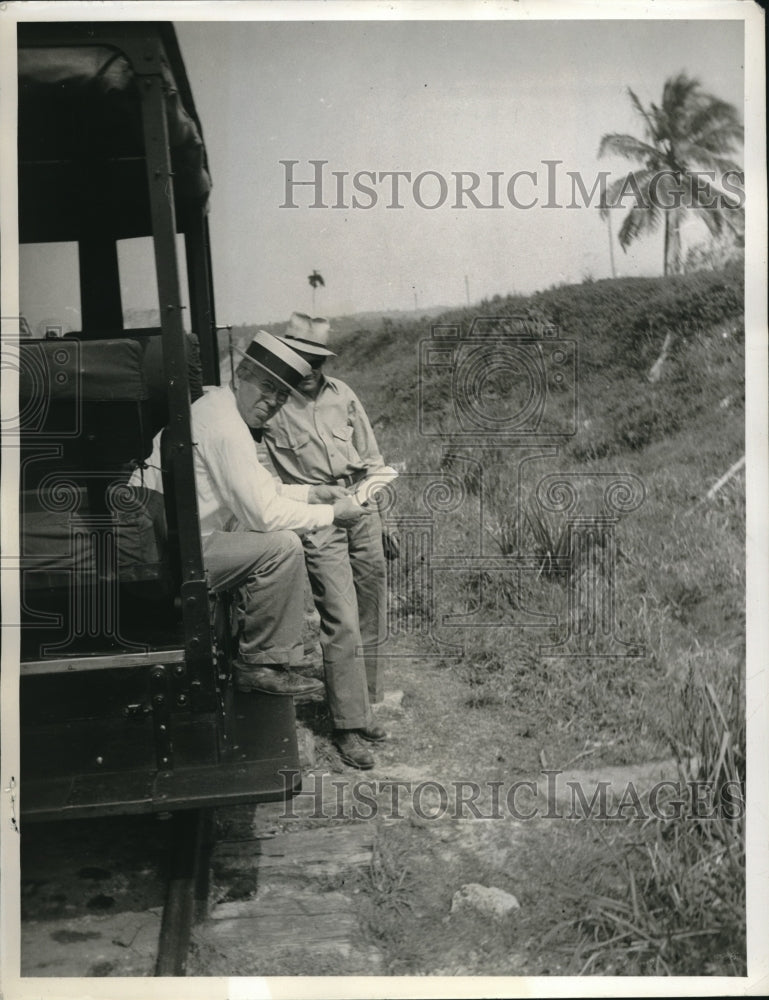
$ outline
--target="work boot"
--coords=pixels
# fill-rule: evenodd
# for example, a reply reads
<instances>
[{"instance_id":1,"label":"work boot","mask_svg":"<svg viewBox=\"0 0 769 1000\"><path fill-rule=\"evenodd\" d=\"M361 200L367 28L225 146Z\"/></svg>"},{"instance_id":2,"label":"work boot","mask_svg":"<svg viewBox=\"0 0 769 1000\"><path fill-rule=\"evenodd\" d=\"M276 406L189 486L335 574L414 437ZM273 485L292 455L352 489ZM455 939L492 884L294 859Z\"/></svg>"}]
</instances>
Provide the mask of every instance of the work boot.
<instances>
[{"instance_id":1,"label":"work boot","mask_svg":"<svg viewBox=\"0 0 769 1000\"><path fill-rule=\"evenodd\" d=\"M338 750L341 760L351 766L363 770L371 769L374 765L374 757L366 747L362 745L355 730L335 730L334 737L334 742Z\"/></svg>"},{"instance_id":2,"label":"work boot","mask_svg":"<svg viewBox=\"0 0 769 1000\"><path fill-rule=\"evenodd\" d=\"M242 692L256 691L269 694L297 697L317 693L323 689L323 682L317 679L304 676L292 671L286 664L273 667L261 664L247 664L236 662L233 669L235 689Z\"/></svg>"},{"instance_id":3,"label":"work boot","mask_svg":"<svg viewBox=\"0 0 769 1000\"><path fill-rule=\"evenodd\" d=\"M378 725L372 722L369 726L356 730L357 734L363 739L369 742L378 743L386 740L388 735L384 727Z\"/></svg>"}]
</instances>

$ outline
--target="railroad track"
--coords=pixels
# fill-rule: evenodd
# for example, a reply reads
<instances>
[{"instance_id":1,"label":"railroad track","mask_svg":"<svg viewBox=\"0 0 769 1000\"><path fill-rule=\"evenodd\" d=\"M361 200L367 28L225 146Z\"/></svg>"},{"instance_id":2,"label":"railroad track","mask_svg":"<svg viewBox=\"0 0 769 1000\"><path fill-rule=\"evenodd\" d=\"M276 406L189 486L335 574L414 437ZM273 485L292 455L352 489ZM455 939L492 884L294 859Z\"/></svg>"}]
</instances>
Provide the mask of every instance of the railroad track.
<instances>
[{"instance_id":1,"label":"railroad track","mask_svg":"<svg viewBox=\"0 0 769 1000\"><path fill-rule=\"evenodd\" d=\"M292 802L286 823L284 803L175 813L164 821L151 817L125 817L31 825L22 832L22 975L39 977L308 975L313 974L377 974L382 957L363 940L354 899L356 875L369 867L373 835L369 824L320 824L309 819L316 804L300 799ZM342 775L327 775L338 783Z\"/></svg>"},{"instance_id":2,"label":"railroad track","mask_svg":"<svg viewBox=\"0 0 769 1000\"><path fill-rule=\"evenodd\" d=\"M211 885L205 918L194 926L188 975L258 976L382 975L383 957L368 941L358 910L372 858L374 832L373 823L317 819L317 800L301 797L292 801L287 811L283 803L271 803L248 809L241 807L218 811L219 834L210 857ZM328 795L329 813L333 815L332 804L338 801L339 787L356 781L356 774L325 773L322 780Z\"/></svg>"},{"instance_id":3,"label":"railroad track","mask_svg":"<svg viewBox=\"0 0 769 1000\"><path fill-rule=\"evenodd\" d=\"M22 834L21 882L22 937L22 974L26 976L184 976L192 926L204 914L207 894L208 854L213 823L212 810L192 810L165 817L119 817L25 825Z\"/></svg>"},{"instance_id":4,"label":"railroad track","mask_svg":"<svg viewBox=\"0 0 769 1000\"><path fill-rule=\"evenodd\" d=\"M191 935L194 922L206 914L208 890L208 856L211 848L214 827L213 810L207 809L175 814L173 818L172 838L174 849L168 876L166 898L163 910L155 969L155 976L182 976L186 974Z\"/></svg>"}]
</instances>

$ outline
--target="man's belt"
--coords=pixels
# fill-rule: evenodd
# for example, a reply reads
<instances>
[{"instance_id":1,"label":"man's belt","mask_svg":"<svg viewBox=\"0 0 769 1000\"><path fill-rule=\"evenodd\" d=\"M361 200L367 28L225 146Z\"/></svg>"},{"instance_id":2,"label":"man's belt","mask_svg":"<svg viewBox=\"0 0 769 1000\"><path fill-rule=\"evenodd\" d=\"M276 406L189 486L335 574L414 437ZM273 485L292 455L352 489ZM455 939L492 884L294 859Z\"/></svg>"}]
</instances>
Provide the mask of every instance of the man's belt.
<instances>
[{"instance_id":1,"label":"man's belt","mask_svg":"<svg viewBox=\"0 0 769 1000\"><path fill-rule=\"evenodd\" d=\"M350 475L339 477L331 481L330 485L336 485L350 487L354 486L366 476L366 470L362 470L353 473Z\"/></svg>"}]
</instances>

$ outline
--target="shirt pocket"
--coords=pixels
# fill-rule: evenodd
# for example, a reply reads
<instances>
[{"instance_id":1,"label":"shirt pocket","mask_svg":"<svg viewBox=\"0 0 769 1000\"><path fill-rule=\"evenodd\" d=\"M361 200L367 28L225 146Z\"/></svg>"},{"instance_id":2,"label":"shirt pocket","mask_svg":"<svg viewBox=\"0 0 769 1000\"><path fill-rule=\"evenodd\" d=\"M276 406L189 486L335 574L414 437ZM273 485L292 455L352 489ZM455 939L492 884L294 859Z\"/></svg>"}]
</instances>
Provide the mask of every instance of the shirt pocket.
<instances>
[{"instance_id":1,"label":"shirt pocket","mask_svg":"<svg viewBox=\"0 0 769 1000\"><path fill-rule=\"evenodd\" d=\"M347 466L360 464L360 459L355 448L353 441L354 428L348 424L338 424L330 428L331 432L330 442L332 450L336 452ZM334 464L339 461L338 456Z\"/></svg>"},{"instance_id":2,"label":"shirt pocket","mask_svg":"<svg viewBox=\"0 0 769 1000\"><path fill-rule=\"evenodd\" d=\"M333 436L338 443L348 443L351 441L353 433L353 428L350 424L337 427L332 427L331 430Z\"/></svg>"},{"instance_id":3,"label":"shirt pocket","mask_svg":"<svg viewBox=\"0 0 769 1000\"><path fill-rule=\"evenodd\" d=\"M306 447L310 440L310 435L308 431L301 431L280 427L278 428L270 429L272 439L276 448L293 452L297 452Z\"/></svg>"}]
</instances>

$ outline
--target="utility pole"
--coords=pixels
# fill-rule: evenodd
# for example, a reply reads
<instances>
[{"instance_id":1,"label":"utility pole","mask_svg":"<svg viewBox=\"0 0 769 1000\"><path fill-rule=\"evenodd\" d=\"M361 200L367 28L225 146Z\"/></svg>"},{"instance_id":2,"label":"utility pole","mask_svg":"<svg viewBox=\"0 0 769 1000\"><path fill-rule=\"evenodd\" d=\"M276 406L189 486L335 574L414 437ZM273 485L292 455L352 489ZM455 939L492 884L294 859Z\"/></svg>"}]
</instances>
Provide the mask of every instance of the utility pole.
<instances>
[{"instance_id":1,"label":"utility pole","mask_svg":"<svg viewBox=\"0 0 769 1000\"><path fill-rule=\"evenodd\" d=\"M612 278L616 278L612 231L611 222L611 212L610 208L607 212L607 220L609 240L610 261Z\"/></svg>"},{"instance_id":2,"label":"utility pole","mask_svg":"<svg viewBox=\"0 0 769 1000\"><path fill-rule=\"evenodd\" d=\"M315 268L310 276L307 277L312 289L312 311L315 312L315 301L316 289L318 286L325 287L325 283L323 278Z\"/></svg>"},{"instance_id":3,"label":"utility pole","mask_svg":"<svg viewBox=\"0 0 769 1000\"><path fill-rule=\"evenodd\" d=\"M465 276L465 284L466 298L467 304L469 307L470 303L469 282L467 274Z\"/></svg>"}]
</instances>

